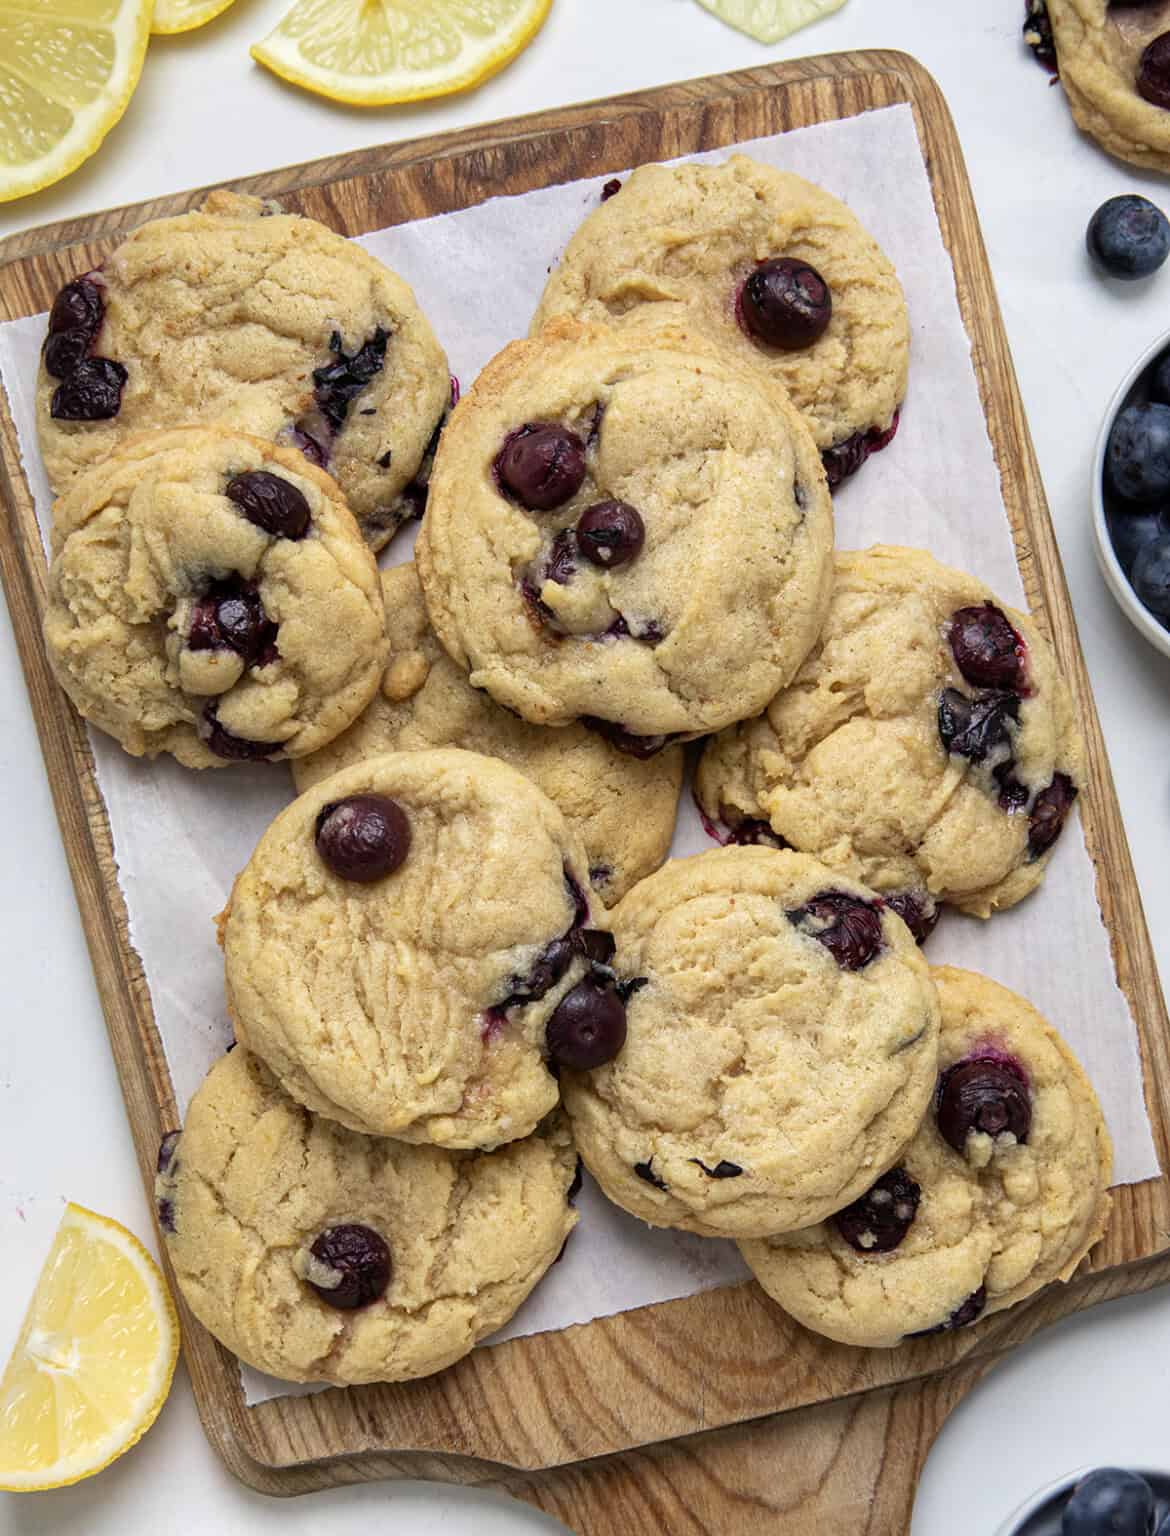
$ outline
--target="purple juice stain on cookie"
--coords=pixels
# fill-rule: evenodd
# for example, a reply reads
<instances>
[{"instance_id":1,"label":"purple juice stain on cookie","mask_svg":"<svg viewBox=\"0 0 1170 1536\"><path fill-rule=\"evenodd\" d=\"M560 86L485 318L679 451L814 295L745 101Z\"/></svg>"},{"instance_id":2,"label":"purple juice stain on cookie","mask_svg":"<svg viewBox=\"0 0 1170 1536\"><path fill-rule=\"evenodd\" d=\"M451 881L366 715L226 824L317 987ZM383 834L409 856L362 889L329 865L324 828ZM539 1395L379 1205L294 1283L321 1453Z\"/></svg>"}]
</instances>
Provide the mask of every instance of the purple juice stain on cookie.
<instances>
[{"instance_id":1,"label":"purple juice stain on cookie","mask_svg":"<svg viewBox=\"0 0 1170 1536\"><path fill-rule=\"evenodd\" d=\"M1032 859L1039 858L1052 847L1062 831L1069 813L1079 791L1067 774L1057 773L1051 783L1038 794L1033 804L1029 820L1029 854Z\"/></svg>"},{"instance_id":2,"label":"purple juice stain on cookie","mask_svg":"<svg viewBox=\"0 0 1170 1536\"><path fill-rule=\"evenodd\" d=\"M550 511L569 501L582 485L585 475L585 446L575 432L559 424L532 422L524 425L509 434L494 461L493 469L497 485L503 493L529 510Z\"/></svg>"},{"instance_id":3,"label":"purple juice stain on cookie","mask_svg":"<svg viewBox=\"0 0 1170 1536\"><path fill-rule=\"evenodd\" d=\"M822 451L821 457L831 491L835 489L846 479L856 473L869 457L887 447L897 434L900 422L901 406L895 412L889 427L885 429L873 428L863 432L858 432L842 442Z\"/></svg>"},{"instance_id":4,"label":"purple juice stain on cookie","mask_svg":"<svg viewBox=\"0 0 1170 1536\"><path fill-rule=\"evenodd\" d=\"M826 891L815 895L801 908L785 911L789 922L801 932L824 946L843 970L857 971L870 964L883 949L883 940L880 912L875 906L855 896L842 892Z\"/></svg>"},{"instance_id":5,"label":"purple juice stain on cookie","mask_svg":"<svg viewBox=\"0 0 1170 1536\"><path fill-rule=\"evenodd\" d=\"M915 1332L905 1336L911 1339L930 1337L962 1328L974 1323L985 1309L987 1299L986 1286L981 1285L943 1322L933 1327Z\"/></svg>"},{"instance_id":6,"label":"purple juice stain on cookie","mask_svg":"<svg viewBox=\"0 0 1170 1536\"><path fill-rule=\"evenodd\" d=\"M322 860L334 874L348 881L365 884L382 880L399 868L409 853L411 842L411 826L406 814L398 803L386 796L368 793L350 796L324 806L317 817L314 833L315 846Z\"/></svg>"},{"instance_id":7,"label":"purple juice stain on cookie","mask_svg":"<svg viewBox=\"0 0 1170 1536\"><path fill-rule=\"evenodd\" d=\"M1016 692L1024 695L1027 691L1026 643L996 604L989 603L961 608L953 613L946 633L955 663L965 680L977 687Z\"/></svg>"},{"instance_id":8,"label":"purple juice stain on cookie","mask_svg":"<svg viewBox=\"0 0 1170 1536\"><path fill-rule=\"evenodd\" d=\"M859 1253L885 1253L897 1248L904 1239L915 1220L921 1198L921 1188L904 1168L896 1167L882 1176L867 1193L835 1215L832 1220L843 1239Z\"/></svg>"},{"instance_id":9,"label":"purple juice stain on cookie","mask_svg":"<svg viewBox=\"0 0 1170 1536\"><path fill-rule=\"evenodd\" d=\"M955 1064L944 1071L939 1079L935 1107L939 1131L945 1141L957 1152L964 1154L970 1134L983 1134L995 1139L1002 1135L1010 1136L1016 1144L1027 1142L1032 1120L1032 1097L1027 1077L1022 1067L1012 1057L984 1055Z\"/></svg>"},{"instance_id":10,"label":"purple juice stain on cookie","mask_svg":"<svg viewBox=\"0 0 1170 1536\"><path fill-rule=\"evenodd\" d=\"M297 541L303 538L308 530L311 519L309 504L303 493L287 479L266 470L244 472L233 477L226 486L225 495L251 523L272 536Z\"/></svg>"},{"instance_id":11,"label":"purple juice stain on cookie","mask_svg":"<svg viewBox=\"0 0 1170 1536\"><path fill-rule=\"evenodd\" d=\"M327 1305L340 1310L355 1310L369 1305L381 1298L389 1286L393 1267L389 1248L383 1237L375 1230L363 1224L344 1224L324 1230L310 1246L313 1278L306 1274L305 1282Z\"/></svg>"}]
</instances>

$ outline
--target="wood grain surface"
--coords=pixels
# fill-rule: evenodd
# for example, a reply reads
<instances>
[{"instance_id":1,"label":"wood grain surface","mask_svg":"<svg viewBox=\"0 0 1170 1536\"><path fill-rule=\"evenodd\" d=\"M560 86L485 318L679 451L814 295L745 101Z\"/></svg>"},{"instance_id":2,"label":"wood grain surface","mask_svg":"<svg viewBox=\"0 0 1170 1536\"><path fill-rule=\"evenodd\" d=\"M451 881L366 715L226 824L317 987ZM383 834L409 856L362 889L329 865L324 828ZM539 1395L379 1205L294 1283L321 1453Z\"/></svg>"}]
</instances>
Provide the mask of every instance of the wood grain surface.
<instances>
[{"instance_id":1,"label":"wood grain surface","mask_svg":"<svg viewBox=\"0 0 1170 1536\"><path fill-rule=\"evenodd\" d=\"M944 1417L1002 1352L1066 1313L1170 1279L1170 1179L1120 1189L1109 1232L1077 1280L965 1332L868 1353L815 1338L785 1317L754 1285L735 1287L477 1351L444 1374L417 1383L338 1390L244 1407L236 1362L184 1312L184 1352L208 1437L237 1476L266 1493L292 1494L375 1477L424 1477L497 1487L557 1515L582 1536L670 1536L906 1530L919 1468ZM1138 1020L1151 1116L1162 1169L1168 1164L1170 1056L1166 1014L1101 734L958 142L938 87L911 58L871 51L794 61L287 169L238 183L350 235L556 182L600 174L900 103L911 105L948 247L1030 608L1052 635L1079 702L1090 760L1082 813L1119 978ZM128 942L126 916L83 727L52 680L39 643L45 564L7 403L0 397L0 485L7 525L0 540L0 566L144 1178L150 1186L159 1137L179 1121L141 967ZM0 319L43 311L63 281L103 259L126 229L199 202L199 191L10 237L0 245Z\"/></svg>"}]
</instances>

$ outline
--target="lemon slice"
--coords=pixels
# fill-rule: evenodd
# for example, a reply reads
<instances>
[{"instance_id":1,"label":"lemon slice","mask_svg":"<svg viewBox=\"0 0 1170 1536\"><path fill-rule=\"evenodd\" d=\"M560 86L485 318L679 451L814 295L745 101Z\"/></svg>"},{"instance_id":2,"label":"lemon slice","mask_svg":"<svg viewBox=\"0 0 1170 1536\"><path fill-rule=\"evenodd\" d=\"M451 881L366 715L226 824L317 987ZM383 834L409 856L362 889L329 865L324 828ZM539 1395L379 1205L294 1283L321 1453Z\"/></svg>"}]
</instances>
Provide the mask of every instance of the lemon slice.
<instances>
[{"instance_id":1,"label":"lemon slice","mask_svg":"<svg viewBox=\"0 0 1170 1536\"><path fill-rule=\"evenodd\" d=\"M155 0L150 30L153 35L172 35L193 30L206 24L227 10L235 0Z\"/></svg>"},{"instance_id":2,"label":"lemon slice","mask_svg":"<svg viewBox=\"0 0 1170 1536\"><path fill-rule=\"evenodd\" d=\"M699 0L700 4L730 25L762 42L773 43L840 8L845 0Z\"/></svg>"},{"instance_id":3,"label":"lemon slice","mask_svg":"<svg viewBox=\"0 0 1170 1536\"><path fill-rule=\"evenodd\" d=\"M297 0L276 29L251 49L253 58L286 80L330 99L357 105L382 105L423 99L471 89L501 69L527 45L546 19L552 0Z\"/></svg>"},{"instance_id":4,"label":"lemon slice","mask_svg":"<svg viewBox=\"0 0 1170 1536\"><path fill-rule=\"evenodd\" d=\"M135 1237L116 1222L70 1203L66 1210L41 1273L19 1338L0 1384L0 1489L17 1492L65 1486L97 1472L133 1445L152 1424L169 1390L177 1358L179 1331L174 1307L157 1265Z\"/></svg>"},{"instance_id":5,"label":"lemon slice","mask_svg":"<svg viewBox=\"0 0 1170 1536\"><path fill-rule=\"evenodd\" d=\"M149 33L152 0L0 0L0 202L23 196L55 183L89 157L123 114L139 78Z\"/></svg>"}]
</instances>

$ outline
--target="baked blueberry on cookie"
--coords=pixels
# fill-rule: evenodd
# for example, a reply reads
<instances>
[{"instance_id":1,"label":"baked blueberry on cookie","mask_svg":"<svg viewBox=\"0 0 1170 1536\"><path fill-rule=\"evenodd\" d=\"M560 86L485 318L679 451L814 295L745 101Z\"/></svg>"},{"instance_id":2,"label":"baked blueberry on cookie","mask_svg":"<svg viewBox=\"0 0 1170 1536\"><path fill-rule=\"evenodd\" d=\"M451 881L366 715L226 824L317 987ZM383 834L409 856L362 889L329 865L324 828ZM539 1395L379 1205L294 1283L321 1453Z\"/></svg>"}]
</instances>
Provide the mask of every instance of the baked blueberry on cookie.
<instances>
[{"instance_id":1,"label":"baked blueberry on cookie","mask_svg":"<svg viewBox=\"0 0 1170 1536\"><path fill-rule=\"evenodd\" d=\"M1075 122L1107 151L1130 163L1163 171L1170 168L1170 16L1164 3L1115 4L1108 0L1047 0L1046 24L1055 52L1055 63Z\"/></svg>"},{"instance_id":2,"label":"baked blueberry on cookie","mask_svg":"<svg viewBox=\"0 0 1170 1536\"><path fill-rule=\"evenodd\" d=\"M778 695L759 718L723 733L707 746L697 774L697 795L704 813L743 840L780 840L868 883L899 911L921 939L929 932L941 901L982 917L1018 902L1039 884L1080 783L1080 745L1071 700L1048 643L1028 617L999 603L983 584L915 549L878 546L859 552L838 552L832 605L822 636L790 687Z\"/></svg>"},{"instance_id":3,"label":"baked blueberry on cookie","mask_svg":"<svg viewBox=\"0 0 1170 1536\"><path fill-rule=\"evenodd\" d=\"M833 486L892 438L908 381L909 327L904 296L891 263L848 208L825 190L794 175L736 154L723 164L644 165L584 221L554 269L533 322L533 334L557 314L623 325L681 323L706 328L728 356L756 365L784 387L808 421Z\"/></svg>"},{"instance_id":4,"label":"baked blueberry on cookie","mask_svg":"<svg viewBox=\"0 0 1170 1536\"><path fill-rule=\"evenodd\" d=\"M577 1163L563 1115L552 1115L535 1134L490 1155L457 1153L356 1134L310 1113L287 1096L258 1058L239 1048L218 1062L191 1101L182 1133L163 1140L156 1186L159 1218L176 1278L191 1310L214 1336L250 1365L286 1380L350 1384L411 1379L443 1369L508 1320L555 1260L577 1217L568 1199Z\"/></svg>"},{"instance_id":5,"label":"baked blueberry on cookie","mask_svg":"<svg viewBox=\"0 0 1170 1536\"><path fill-rule=\"evenodd\" d=\"M592 1073L563 1072L562 1090L581 1157L610 1199L644 1221L713 1236L755 1236L805 1226L858 1198L898 1159L920 1121L936 1082L938 1005L929 970L905 925L868 890L800 853L736 846L673 861L634 888L610 915L617 947L613 963L627 1007L629 1033L622 1055Z\"/></svg>"},{"instance_id":6,"label":"baked blueberry on cookie","mask_svg":"<svg viewBox=\"0 0 1170 1536\"><path fill-rule=\"evenodd\" d=\"M586 850L592 887L607 904L617 901L635 882L662 864L670 847L683 771L683 749L674 745L642 761L617 749L597 733L577 724L555 732L532 726L496 705L486 693L471 687L466 673L446 655L429 625L415 568L407 563L381 572L390 657L379 691L353 726L317 753L297 761L293 776L301 792L326 776L363 759L391 751L459 747L502 759L531 779L557 805Z\"/></svg>"},{"instance_id":7,"label":"baked blueberry on cookie","mask_svg":"<svg viewBox=\"0 0 1170 1536\"><path fill-rule=\"evenodd\" d=\"M533 724L563 726L579 720L634 755L651 756L673 738L697 736L755 712L792 676L815 640L826 610L831 576L832 512L824 474L808 429L779 386L686 333L587 328L562 319L536 339L511 344L489 364L455 410L438 452L416 558L430 620L443 646L477 686Z\"/></svg>"},{"instance_id":8,"label":"baked blueberry on cookie","mask_svg":"<svg viewBox=\"0 0 1170 1536\"><path fill-rule=\"evenodd\" d=\"M79 475L55 505L44 638L53 671L81 714L137 756L169 752L190 768L290 757L321 747L357 718L379 685L388 652L376 565L335 482L295 451L237 433L211 428L181 428L128 439L110 457Z\"/></svg>"},{"instance_id":9,"label":"baked blueberry on cookie","mask_svg":"<svg viewBox=\"0 0 1170 1536\"><path fill-rule=\"evenodd\" d=\"M193 213L150 222L130 235L101 267L66 284L52 306L38 384L37 407L41 448L53 490L64 492L74 476L114 450L129 434L181 424L219 424L294 446L338 480L369 543L379 549L418 508L436 437L450 404L451 384L445 357L409 287L365 250L308 218L280 213L258 200L218 191Z\"/></svg>"},{"instance_id":10,"label":"baked blueberry on cookie","mask_svg":"<svg viewBox=\"0 0 1170 1536\"><path fill-rule=\"evenodd\" d=\"M293 1098L357 1131L456 1148L486 1148L527 1135L558 1102L557 1067L592 1067L618 1054L625 1038L625 1008L608 964L613 947L601 901L589 895L588 861L561 814L531 781L498 760L460 750L395 753L362 761L314 785L274 820L235 883L221 924L229 1008L239 1041L263 1059Z\"/></svg>"},{"instance_id":11,"label":"baked blueberry on cookie","mask_svg":"<svg viewBox=\"0 0 1170 1536\"><path fill-rule=\"evenodd\" d=\"M1038 1012L1020 996L975 973L944 966L933 971L942 1007L938 1084L921 1128L894 1168L854 1202L817 1226L740 1245L745 1258L768 1295L805 1326L840 1342L889 1348L911 1337L959 1328L1023 1300L1054 1280L1067 1280L1104 1231L1110 1206L1111 1144L1093 1089L1071 1051Z\"/></svg>"}]
</instances>

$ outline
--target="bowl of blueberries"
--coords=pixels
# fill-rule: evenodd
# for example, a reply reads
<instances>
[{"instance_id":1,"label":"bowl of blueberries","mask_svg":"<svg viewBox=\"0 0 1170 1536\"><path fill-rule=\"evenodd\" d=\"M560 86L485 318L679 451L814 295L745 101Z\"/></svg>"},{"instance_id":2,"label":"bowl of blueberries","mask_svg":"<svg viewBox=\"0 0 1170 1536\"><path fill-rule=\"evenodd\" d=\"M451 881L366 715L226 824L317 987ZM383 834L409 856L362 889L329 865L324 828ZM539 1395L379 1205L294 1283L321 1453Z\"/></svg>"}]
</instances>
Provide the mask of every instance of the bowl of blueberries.
<instances>
[{"instance_id":1,"label":"bowl of blueberries","mask_svg":"<svg viewBox=\"0 0 1170 1536\"><path fill-rule=\"evenodd\" d=\"M1131 368L1111 401L1097 445L1092 488L1094 530L1099 563L1108 586L1128 618L1153 646L1170 657L1170 332L1153 342ZM1151 277L1170 254L1170 224L1160 210L1143 197L1123 196L1111 199L1095 213L1087 231L1087 248L1096 265L1110 276L1130 280Z\"/></svg>"},{"instance_id":2,"label":"bowl of blueberries","mask_svg":"<svg viewBox=\"0 0 1170 1536\"><path fill-rule=\"evenodd\" d=\"M1130 1471L1116 1468L1101 1468L1069 1475L1039 1490L1001 1526L996 1536L1170 1536L1170 1473Z\"/></svg>"}]
</instances>

